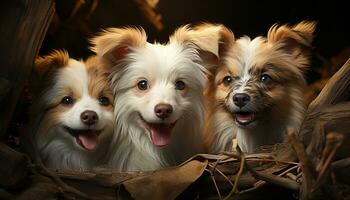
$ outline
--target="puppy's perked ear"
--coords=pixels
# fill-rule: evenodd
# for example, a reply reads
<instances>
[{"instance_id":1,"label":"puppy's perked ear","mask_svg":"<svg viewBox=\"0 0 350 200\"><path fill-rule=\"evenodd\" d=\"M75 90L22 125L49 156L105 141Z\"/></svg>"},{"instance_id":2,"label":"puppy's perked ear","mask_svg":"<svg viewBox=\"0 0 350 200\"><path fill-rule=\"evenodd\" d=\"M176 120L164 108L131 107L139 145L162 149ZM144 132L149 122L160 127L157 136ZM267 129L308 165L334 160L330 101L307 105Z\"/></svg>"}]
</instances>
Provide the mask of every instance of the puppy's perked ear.
<instances>
[{"instance_id":1,"label":"puppy's perked ear","mask_svg":"<svg viewBox=\"0 0 350 200\"><path fill-rule=\"evenodd\" d=\"M145 46L147 42L147 37L145 31L141 28L134 28L129 27L125 28L111 28L106 30L99 35L91 39L90 41L92 45L91 50L95 52L99 57L108 62L112 66L119 61L124 58L135 48L140 48Z\"/></svg>"},{"instance_id":2,"label":"puppy's perked ear","mask_svg":"<svg viewBox=\"0 0 350 200\"><path fill-rule=\"evenodd\" d=\"M298 66L302 67L308 65L308 55L311 48L311 44L313 40L316 27L316 22L310 21L303 21L293 26L284 25L280 26L276 24L271 27L267 35L268 43L281 43L281 49L287 53L293 56L301 65Z\"/></svg>"},{"instance_id":3,"label":"puppy's perked ear","mask_svg":"<svg viewBox=\"0 0 350 200\"><path fill-rule=\"evenodd\" d=\"M197 49L203 61L210 66L212 64L217 63L221 55L226 52L229 46L233 44L234 40L234 36L232 32L224 26L219 24L211 24L205 23L193 27L192 30L188 25L178 28L170 38L170 42L174 42L191 47Z\"/></svg>"}]
</instances>

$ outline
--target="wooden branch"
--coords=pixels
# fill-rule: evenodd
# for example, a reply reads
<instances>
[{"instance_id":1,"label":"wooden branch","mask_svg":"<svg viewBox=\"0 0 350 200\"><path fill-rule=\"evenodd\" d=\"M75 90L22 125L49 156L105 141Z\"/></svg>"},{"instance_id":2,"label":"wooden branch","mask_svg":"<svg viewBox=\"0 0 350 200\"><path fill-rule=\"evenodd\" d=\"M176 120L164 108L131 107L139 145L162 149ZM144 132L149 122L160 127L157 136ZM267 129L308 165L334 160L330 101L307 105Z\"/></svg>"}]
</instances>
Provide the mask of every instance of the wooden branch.
<instances>
[{"instance_id":1,"label":"wooden branch","mask_svg":"<svg viewBox=\"0 0 350 200\"><path fill-rule=\"evenodd\" d=\"M210 177L211 178L213 183L218 195L219 199L222 200L222 196L219 188L217 184L216 180L212 171L210 170L206 170L208 173L209 171Z\"/></svg>"},{"instance_id":2,"label":"wooden branch","mask_svg":"<svg viewBox=\"0 0 350 200\"><path fill-rule=\"evenodd\" d=\"M312 143L311 138L316 135L322 133L314 129L319 125L317 124L323 123L322 126L327 128L326 132L335 132L344 133L344 130L350 130L350 103L348 102L350 99L350 58L343 66L327 83L321 92L315 100L309 105L304 122L303 123L299 134L302 138L302 140L307 147L309 154L312 148L317 148L313 145L309 145ZM344 125L337 125L341 123ZM316 141L319 139L315 139Z\"/></svg>"},{"instance_id":3,"label":"wooden branch","mask_svg":"<svg viewBox=\"0 0 350 200\"><path fill-rule=\"evenodd\" d=\"M349 135L350 125L350 58L343 66L328 82L319 95L309 106L299 134L301 137L304 145L300 144L294 145L297 154L302 165L303 177L303 185L300 196L304 199L316 199L320 196L326 196L329 198L342 199L343 197L336 192L333 186L338 185L336 180L331 181L329 177L330 173L335 173L338 178L342 171L350 170L345 160L339 163L344 163L344 168L337 171L331 170L332 162L334 158L340 159L350 157L350 139ZM305 154L300 152L304 148L301 146L307 146ZM291 138L294 144L297 138ZM335 166L342 166L336 162ZM346 177L350 178L347 174Z\"/></svg>"},{"instance_id":4,"label":"wooden branch","mask_svg":"<svg viewBox=\"0 0 350 200\"><path fill-rule=\"evenodd\" d=\"M339 169L344 168L350 167L350 158L346 158L344 159L338 160L332 163L331 166L332 169L335 170Z\"/></svg>"},{"instance_id":5,"label":"wooden branch","mask_svg":"<svg viewBox=\"0 0 350 200\"><path fill-rule=\"evenodd\" d=\"M147 19L158 31L162 31L164 27L163 23L162 22L162 18L160 14L155 11L154 7L153 7L145 0L134 0L135 3L139 8Z\"/></svg>"},{"instance_id":6,"label":"wooden branch","mask_svg":"<svg viewBox=\"0 0 350 200\"><path fill-rule=\"evenodd\" d=\"M350 168L350 157L349 157L347 158L346 158L334 161L331 165L331 169L330 176L331 182L335 182L340 183L343 185L350 185L350 176L349 172Z\"/></svg>"},{"instance_id":7,"label":"wooden branch","mask_svg":"<svg viewBox=\"0 0 350 200\"><path fill-rule=\"evenodd\" d=\"M258 172L247 163L245 163L245 166L252 175L256 178L260 180L262 180L269 183L275 184L275 185L295 191L299 191L299 184L295 181L285 178L271 174L266 174Z\"/></svg>"},{"instance_id":8,"label":"wooden branch","mask_svg":"<svg viewBox=\"0 0 350 200\"><path fill-rule=\"evenodd\" d=\"M329 166L331 165L331 161L333 160L336 153L338 149L341 145L344 139L343 135L338 133L329 133L328 135L327 133L326 144L322 154L321 159L318 164L316 168L318 172L318 176L315 184L313 190L317 190L324 182L326 178L326 175L329 170L331 170Z\"/></svg>"},{"instance_id":9,"label":"wooden branch","mask_svg":"<svg viewBox=\"0 0 350 200\"><path fill-rule=\"evenodd\" d=\"M44 166L40 164L41 165L36 165L37 168L39 172L40 173L52 179L53 182L61 188L62 188L62 191L65 195L65 192L74 194L76 196L83 199L92 199L85 194L81 192L73 187L69 186L60 179L57 175L57 174L48 169Z\"/></svg>"},{"instance_id":10,"label":"wooden branch","mask_svg":"<svg viewBox=\"0 0 350 200\"><path fill-rule=\"evenodd\" d=\"M237 173L235 178L234 185L232 188L232 189L229 194L225 197L225 200L227 200L232 197L235 193L239 193L237 188L239 180L243 172L244 168L246 165L245 157L241 150L239 146L237 145L236 147L238 154L240 157L239 162L240 160L240 164L238 173Z\"/></svg>"},{"instance_id":11,"label":"wooden branch","mask_svg":"<svg viewBox=\"0 0 350 200\"><path fill-rule=\"evenodd\" d=\"M335 104L342 101L348 100L349 95L350 91L350 59L347 60L347 61L339 71L335 73L332 77L327 83L321 92L315 100L311 103L309 108L312 110L322 107L326 105L330 105Z\"/></svg>"},{"instance_id":12,"label":"wooden branch","mask_svg":"<svg viewBox=\"0 0 350 200\"><path fill-rule=\"evenodd\" d=\"M17 0L11 1L1 1L0 6L0 28L2 36L0 39L0 43L7 49L0 54L0 100L1 104L0 111L0 138L3 138L22 90L25 82L31 71L34 60L38 53L54 12L54 4L53 0L33 0L29 1Z\"/></svg>"},{"instance_id":13,"label":"wooden branch","mask_svg":"<svg viewBox=\"0 0 350 200\"><path fill-rule=\"evenodd\" d=\"M29 165L29 160L27 156L23 154L17 152L12 149L6 145L2 143L0 143L0 164L1 162L0 169L0 187L1 187L9 189L14 189L20 187L26 178L29 172L29 170L27 166Z\"/></svg>"},{"instance_id":14,"label":"wooden branch","mask_svg":"<svg viewBox=\"0 0 350 200\"><path fill-rule=\"evenodd\" d=\"M301 164L301 168L303 173L303 180L301 194L301 199L308 199L309 197L312 186L313 181L316 174L315 170L307 154L306 154L304 145L297 139L294 133L290 128L288 131L288 136L289 140L293 147L296 153Z\"/></svg>"}]
</instances>

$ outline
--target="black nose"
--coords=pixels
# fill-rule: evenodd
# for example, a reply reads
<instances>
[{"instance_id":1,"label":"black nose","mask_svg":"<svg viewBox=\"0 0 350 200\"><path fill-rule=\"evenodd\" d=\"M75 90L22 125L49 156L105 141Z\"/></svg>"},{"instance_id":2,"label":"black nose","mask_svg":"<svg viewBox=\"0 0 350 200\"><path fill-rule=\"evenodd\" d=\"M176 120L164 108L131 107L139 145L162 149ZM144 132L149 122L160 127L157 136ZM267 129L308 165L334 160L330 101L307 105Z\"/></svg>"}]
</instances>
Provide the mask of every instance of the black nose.
<instances>
[{"instance_id":1,"label":"black nose","mask_svg":"<svg viewBox=\"0 0 350 200\"><path fill-rule=\"evenodd\" d=\"M244 93L238 93L233 96L233 101L236 106L241 107L245 106L250 100L250 96Z\"/></svg>"},{"instance_id":2,"label":"black nose","mask_svg":"<svg viewBox=\"0 0 350 200\"><path fill-rule=\"evenodd\" d=\"M163 119L168 118L171 114L173 111L173 107L169 104L157 104L155 107L154 111L157 117Z\"/></svg>"},{"instance_id":3,"label":"black nose","mask_svg":"<svg viewBox=\"0 0 350 200\"><path fill-rule=\"evenodd\" d=\"M81 114L80 118L83 123L87 125L92 125L97 123L98 121L98 117L97 113L93 111L88 110L81 113Z\"/></svg>"}]
</instances>

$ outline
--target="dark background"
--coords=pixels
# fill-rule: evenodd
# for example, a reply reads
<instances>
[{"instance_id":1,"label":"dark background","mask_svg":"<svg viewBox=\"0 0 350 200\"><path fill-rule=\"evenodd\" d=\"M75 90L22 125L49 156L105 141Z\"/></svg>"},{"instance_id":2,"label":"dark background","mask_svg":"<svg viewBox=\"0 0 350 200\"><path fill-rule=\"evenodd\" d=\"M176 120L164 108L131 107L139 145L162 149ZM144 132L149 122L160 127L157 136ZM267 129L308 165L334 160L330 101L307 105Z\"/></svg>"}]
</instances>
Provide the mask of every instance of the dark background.
<instances>
[{"instance_id":1,"label":"dark background","mask_svg":"<svg viewBox=\"0 0 350 200\"><path fill-rule=\"evenodd\" d=\"M349 8L344 1L329 0L323 1L318 0L292 1L266 1L262 0L258 1L240 0L160 0L156 10L162 16L162 20L164 27L163 31L158 31L145 17L137 5L134 0L103 0L97 1L87 0L73 16L72 13L77 1L69 0L60 0L56 2L57 14L51 26L43 44L40 54L45 54L56 48L64 48L68 50L71 55L76 58L85 58L91 54L88 48L87 38L94 35L103 28L112 27L119 27L129 25L133 25L142 26L146 31L149 37L149 42L157 41L162 42L166 42L168 37L177 27L188 23L209 22L221 23L232 29L237 38L243 35L254 37L260 35L265 35L270 26L276 23L295 23L305 20L314 20L318 22L316 37L314 41L315 52L325 58L329 58L338 54L344 47L349 46ZM89 13L94 2L98 4L96 8L92 13Z\"/></svg>"}]
</instances>

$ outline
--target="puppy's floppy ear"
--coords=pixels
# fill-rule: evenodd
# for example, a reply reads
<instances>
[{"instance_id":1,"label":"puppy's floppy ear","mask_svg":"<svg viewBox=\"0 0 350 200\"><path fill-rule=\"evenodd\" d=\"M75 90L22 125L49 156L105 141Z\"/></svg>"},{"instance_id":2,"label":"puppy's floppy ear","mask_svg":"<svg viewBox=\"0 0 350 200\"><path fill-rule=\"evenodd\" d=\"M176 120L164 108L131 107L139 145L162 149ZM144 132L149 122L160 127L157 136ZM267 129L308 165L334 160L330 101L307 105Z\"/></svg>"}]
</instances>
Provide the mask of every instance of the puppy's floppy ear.
<instances>
[{"instance_id":1,"label":"puppy's floppy ear","mask_svg":"<svg viewBox=\"0 0 350 200\"><path fill-rule=\"evenodd\" d=\"M33 92L31 93L37 94L44 88L48 85L49 82L53 80L53 75L54 77L57 72L57 71L67 65L69 61L69 56L67 51L63 50L54 50L53 52L45 56L39 57L35 60L34 66L31 74L29 78L29 88L27 88Z\"/></svg>"},{"instance_id":2,"label":"puppy's floppy ear","mask_svg":"<svg viewBox=\"0 0 350 200\"><path fill-rule=\"evenodd\" d=\"M58 70L58 69L67 65L69 60L69 55L67 51L63 50L54 50L53 52L48 55L40 57L38 57L35 61L34 68L34 72L38 79L42 80L41 79L47 76L54 71Z\"/></svg>"},{"instance_id":3,"label":"puppy's floppy ear","mask_svg":"<svg viewBox=\"0 0 350 200\"><path fill-rule=\"evenodd\" d=\"M93 38L90 41L92 45L91 50L95 52L97 55L99 57L109 65L109 67L114 66L117 62L121 60L127 56L127 54L131 52L133 48L137 48L144 47L147 42L147 37L145 31L141 28L126 27L128 28L110 28L102 32L100 35Z\"/></svg>"},{"instance_id":4,"label":"puppy's floppy ear","mask_svg":"<svg viewBox=\"0 0 350 200\"><path fill-rule=\"evenodd\" d=\"M300 65L297 65L301 67L308 65L308 55L311 49L311 44L313 40L314 36L314 32L316 28L316 22L312 21L303 21L293 26L284 25L280 26L276 24L271 27L267 35L268 43L281 43L281 49L287 53L293 56Z\"/></svg>"},{"instance_id":5,"label":"puppy's floppy ear","mask_svg":"<svg viewBox=\"0 0 350 200\"><path fill-rule=\"evenodd\" d=\"M225 53L230 45L232 45L234 41L234 36L232 32L227 28L223 25L219 24L214 24L204 23L199 25L195 26L191 29L188 25L181 27L175 31L175 32L170 38L170 42L175 42L195 48L199 53L206 67L209 68L213 65L217 64L221 55Z\"/></svg>"}]
</instances>

